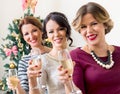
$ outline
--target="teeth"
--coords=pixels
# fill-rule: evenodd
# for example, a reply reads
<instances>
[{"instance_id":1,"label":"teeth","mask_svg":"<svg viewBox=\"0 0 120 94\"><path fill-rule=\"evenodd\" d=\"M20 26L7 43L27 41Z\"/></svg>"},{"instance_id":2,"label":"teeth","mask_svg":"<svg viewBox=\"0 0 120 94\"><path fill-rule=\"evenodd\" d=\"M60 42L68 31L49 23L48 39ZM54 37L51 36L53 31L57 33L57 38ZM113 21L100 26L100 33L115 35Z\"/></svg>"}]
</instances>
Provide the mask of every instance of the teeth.
<instances>
[{"instance_id":1,"label":"teeth","mask_svg":"<svg viewBox=\"0 0 120 94\"><path fill-rule=\"evenodd\" d=\"M33 43L37 41L35 40L30 41Z\"/></svg>"},{"instance_id":2,"label":"teeth","mask_svg":"<svg viewBox=\"0 0 120 94\"><path fill-rule=\"evenodd\" d=\"M58 39L54 41L59 42L61 41Z\"/></svg>"},{"instance_id":3,"label":"teeth","mask_svg":"<svg viewBox=\"0 0 120 94\"><path fill-rule=\"evenodd\" d=\"M89 36L89 38L93 38L95 36Z\"/></svg>"},{"instance_id":4,"label":"teeth","mask_svg":"<svg viewBox=\"0 0 120 94\"><path fill-rule=\"evenodd\" d=\"M55 39L56 42L61 42L61 41L60 37L59 39Z\"/></svg>"},{"instance_id":5,"label":"teeth","mask_svg":"<svg viewBox=\"0 0 120 94\"><path fill-rule=\"evenodd\" d=\"M90 39L96 37L96 35L91 35L87 37L90 38Z\"/></svg>"}]
</instances>

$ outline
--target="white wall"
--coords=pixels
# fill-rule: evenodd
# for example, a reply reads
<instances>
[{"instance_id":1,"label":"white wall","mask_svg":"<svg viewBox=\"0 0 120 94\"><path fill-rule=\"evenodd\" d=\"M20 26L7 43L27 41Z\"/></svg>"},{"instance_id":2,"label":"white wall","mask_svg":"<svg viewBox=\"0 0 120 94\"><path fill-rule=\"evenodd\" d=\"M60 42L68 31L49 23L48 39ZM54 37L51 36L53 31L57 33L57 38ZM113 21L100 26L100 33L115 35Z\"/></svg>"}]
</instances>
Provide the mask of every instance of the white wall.
<instances>
[{"instance_id":1,"label":"white wall","mask_svg":"<svg viewBox=\"0 0 120 94\"><path fill-rule=\"evenodd\" d=\"M120 45L119 38L120 32L120 14L118 10L119 10L120 6L120 1L118 0L115 1L115 2L112 0L80 0L38 0L38 5L37 3L36 9L35 16L39 16L44 19L49 12L53 11L57 11L64 12L68 18L70 22L71 23L74 17L76 12L80 6L88 2L88 1L92 1L97 2L104 6L109 12L115 24L114 28L113 29L106 37L109 44L111 44ZM24 15L23 14L21 3L22 0L0 0L1 1L0 6L0 42L1 44L4 43L1 38L4 38L9 31L7 30L8 26L8 24L12 22L12 20L17 19L15 18L19 18ZM76 32L73 29L72 36L74 40L74 45L79 46L80 46L84 45L84 41L82 40L81 35ZM3 69L2 65L8 61L2 61L0 57L0 77L2 77L3 73L2 74Z\"/></svg>"}]
</instances>

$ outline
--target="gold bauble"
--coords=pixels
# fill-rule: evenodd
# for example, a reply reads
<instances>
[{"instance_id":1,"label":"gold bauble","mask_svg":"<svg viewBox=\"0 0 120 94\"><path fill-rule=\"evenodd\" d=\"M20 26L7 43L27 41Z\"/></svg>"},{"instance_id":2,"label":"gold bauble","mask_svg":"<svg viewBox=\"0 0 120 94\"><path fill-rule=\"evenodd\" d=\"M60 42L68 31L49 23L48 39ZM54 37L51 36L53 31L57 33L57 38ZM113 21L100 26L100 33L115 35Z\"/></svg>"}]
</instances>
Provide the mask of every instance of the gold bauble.
<instances>
[{"instance_id":1,"label":"gold bauble","mask_svg":"<svg viewBox=\"0 0 120 94\"><path fill-rule=\"evenodd\" d=\"M16 66L12 61L9 66L10 69L12 69L16 68Z\"/></svg>"}]
</instances>

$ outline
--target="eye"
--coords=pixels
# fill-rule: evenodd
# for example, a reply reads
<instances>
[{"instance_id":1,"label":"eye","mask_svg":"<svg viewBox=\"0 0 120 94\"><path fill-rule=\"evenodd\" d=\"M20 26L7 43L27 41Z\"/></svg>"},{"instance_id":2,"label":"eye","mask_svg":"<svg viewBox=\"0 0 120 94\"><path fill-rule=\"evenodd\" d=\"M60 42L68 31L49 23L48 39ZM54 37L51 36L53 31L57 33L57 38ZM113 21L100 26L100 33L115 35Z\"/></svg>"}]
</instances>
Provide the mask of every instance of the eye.
<instances>
[{"instance_id":1,"label":"eye","mask_svg":"<svg viewBox=\"0 0 120 94\"><path fill-rule=\"evenodd\" d=\"M24 35L22 36L26 36L30 33L27 32L22 34Z\"/></svg>"},{"instance_id":2,"label":"eye","mask_svg":"<svg viewBox=\"0 0 120 94\"><path fill-rule=\"evenodd\" d=\"M62 30L66 30L66 28L64 27L60 27L59 30L61 31Z\"/></svg>"},{"instance_id":3,"label":"eye","mask_svg":"<svg viewBox=\"0 0 120 94\"><path fill-rule=\"evenodd\" d=\"M87 28L87 26L85 25L81 25L80 28L79 32L80 31L81 32L86 30Z\"/></svg>"},{"instance_id":4,"label":"eye","mask_svg":"<svg viewBox=\"0 0 120 94\"><path fill-rule=\"evenodd\" d=\"M88 26L83 25L79 28L83 29L87 27Z\"/></svg>"},{"instance_id":5,"label":"eye","mask_svg":"<svg viewBox=\"0 0 120 94\"><path fill-rule=\"evenodd\" d=\"M51 30L47 33L53 33L53 30Z\"/></svg>"},{"instance_id":6,"label":"eye","mask_svg":"<svg viewBox=\"0 0 120 94\"><path fill-rule=\"evenodd\" d=\"M86 25L82 25L81 24L80 29L84 29L88 27Z\"/></svg>"},{"instance_id":7,"label":"eye","mask_svg":"<svg viewBox=\"0 0 120 94\"><path fill-rule=\"evenodd\" d=\"M32 32L37 32L38 30L37 29L33 29Z\"/></svg>"},{"instance_id":8,"label":"eye","mask_svg":"<svg viewBox=\"0 0 120 94\"><path fill-rule=\"evenodd\" d=\"M90 25L94 26L98 24L97 22L90 23L92 24Z\"/></svg>"}]
</instances>

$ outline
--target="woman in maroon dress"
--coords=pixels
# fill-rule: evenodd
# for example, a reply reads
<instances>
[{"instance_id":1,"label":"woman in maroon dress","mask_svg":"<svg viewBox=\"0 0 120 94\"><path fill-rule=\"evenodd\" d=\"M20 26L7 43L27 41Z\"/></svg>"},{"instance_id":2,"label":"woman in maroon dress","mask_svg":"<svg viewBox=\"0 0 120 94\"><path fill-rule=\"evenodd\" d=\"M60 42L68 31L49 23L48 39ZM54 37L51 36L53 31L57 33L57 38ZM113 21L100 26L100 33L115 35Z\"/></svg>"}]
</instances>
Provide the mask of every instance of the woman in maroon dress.
<instances>
[{"instance_id":1,"label":"woman in maroon dress","mask_svg":"<svg viewBox=\"0 0 120 94\"><path fill-rule=\"evenodd\" d=\"M73 26L75 30L79 32L82 36L86 43L87 44L82 47L79 47L71 51L71 55L72 59L75 63L73 75L73 80L75 84L78 88L82 90L83 94L120 94L120 51L120 47L114 45L110 45L106 42L105 35L109 33L113 27L113 23L108 13L105 8L98 4L93 2L89 2L81 7L80 8L77 13L75 18L72 23Z\"/></svg>"}]
</instances>

